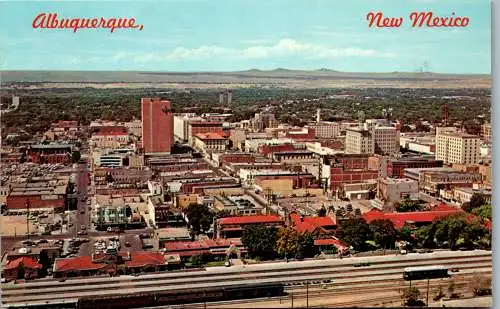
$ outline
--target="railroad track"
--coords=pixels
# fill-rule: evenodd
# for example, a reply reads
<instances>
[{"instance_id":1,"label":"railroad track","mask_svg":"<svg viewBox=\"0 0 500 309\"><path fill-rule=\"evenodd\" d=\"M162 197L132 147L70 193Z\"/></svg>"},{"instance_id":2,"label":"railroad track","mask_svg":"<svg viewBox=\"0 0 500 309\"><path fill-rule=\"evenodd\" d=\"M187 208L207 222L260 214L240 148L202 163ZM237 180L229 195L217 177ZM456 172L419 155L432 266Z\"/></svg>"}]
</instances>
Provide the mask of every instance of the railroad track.
<instances>
[{"instance_id":1,"label":"railroad track","mask_svg":"<svg viewBox=\"0 0 500 309\"><path fill-rule=\"evenodd\" d=\"M108 286L115 284L123 286L123 283L132 283L139 286L141 281L156 281L160 282L163 279L190 279L189 282L192 282L191 278L202 277L205 282L212 277L229 276L237 274L238 277L245 276L255 276L254 274L270 272L267 270L246 268L243 272L240 267L238 270L228 269L222 272L208 272L202 271L198 272L172 273L165 273L157 275L145 275L138 277L127 276L119 277L93 278L69 280L62 282L56 280L40 282L27 282L23 284L3 284L1 289L5 291L16 289L28 289L32 287L41 288L53 286L59 288L64 287L86 285L90 280L93 285L103 282ZM462 260L470 262L488 262L492 260L491 255L480 255L476 256L445 257L429 260L410 260L396 261L391 263L387 262L375 263L369 269L385 269L392 268L396 265L401 264L407 265L408 263L413 261L412 265L421 265L442 264L449 265L454 263L460 263ZM352 272L358 272L367 269L367 267L353 268L354 263L349 264L342 264L322 266L298 267L292 270L288 269L277 269L270 271L273 273L282 273L286 272L287 274L300 272L304 273L308 272L313 275L315 270L322 273L326 271L333 270L343 271L348 269ZM386 266L390 265L390 267L383 267Z\"/></svg>"},{"instance_id":2,"label":"railroad track","mask_svg":"<svg viewBox=\"0 0 500 309\"><path fill-rule=\"evenodd\" d=\"M57 294L53 293L38 295L26 294L28 295L4 295L4 303L16 303L35 302L52 301L55 299L77 298L81 296L96 296L99 294L89 294L78 292L78 295L61 293ZM355 287L356 283L361 284L381 282L381 283L389 281L396 282L401 282L401 274L380 276L377 274L370 273L372 274L361 275L357 277L345 278L337 280L337 284L348 285L351 290ZM462 268L470 274L474 272L482 272L489 273L491 272L491 268L468 266L467 269ZM182 288L189 288L194 289L206 287L206 284L192 284ZM251 283L247 281L241 281L237 282L232 282L229 284L238 284ZM127 293L119 293L123 291L116 291L112 294L129 294ZM220 284L214 284L220 286L228 285L228 283L224 283ZM149 292L155 288L150 287L146 289ZM276 282L283 280L279 278ZM164 287L158 290L165 290ZM307 281L307 278L303 279ZM338 281L344 281L341 283Z\"/></svg>"},{"instance_id":3,"label":"railroad track","mask_svg":"<svg viewBox=\"0 0 500 309\"><path fill-rule=\"evenodd\" d=\"M182 275L178 277L174 274L170 274L170 280L166 280L163 276L156 278L126 281L121 280L102 285L96 285L90 280L84 280L85 283L69 282L68 284L56 282L45 282L41 284L33 283L6 286L2 286L3 292L3 302L7 304L69 299L77 299L82 296L114 295L136 293L145 293L180 288L198 288L203 287L207 284L220 286L237 284L230 279L241 280L237 283L251 283L249 281L270 282L317 280L331 279L334 275L336 282L345 281L341 284L353 283L357 277L362 281L366 282L366 277L381 277L379 281L399 279L403 268L408 266L441 264L455 266L463 270L486 269L487 272L491 272L491 255L476 255L474 256L444 257L438 260L412 259L390 263L375 263L371 267L356 268L348 263L339 265L308 267L303 267L293 270L282 270L265 273L269 270L255 270L240 272L234 271L222 273L212 273L207 278L208 272L199 272L194 278L198 277L199 281L193 280L193 273L189 276ZM380 274L389 274L393 274L392 278L384 277ZM86 283L92 285L80 286ZM186 283L185 287L180 286Z\"/></svg>"},{"instance_id":4,"label":"railroad track","mask_svg":"<svg viewBox=\"0 0 500 309\"><path fill-rule=\"evenodd\" d=\"M311 290L308 292L291 293L288 289L288 295L277 297L262 298L247 300L248 299L205 303L200 303L183 305L146 307L149 309L159 309L163 308L178 309L192 309L228 307L242 305L246 304L250 306L255 306L259 303L263 303L275 301L281 304L291 304L293 298L296 305L303 303L305 298L309 297L311 301L315 298L336 297L358 295L365 292L368 294L373 291L375 286L365 286L368 284L362 284L354 285L348 288L337 289L333 290ZM308 306L312 308L331 307L332 305L336 307L348 307L368 305L378 302L384 302L389 303L401 301L401 293L404 288L408 287L408 283L403 281L401 278L392 283L372 284L376 286L378 296L369 298L364 298L356 301L342 302L336 302L329 305L324 305ZM472 277L472 273L470 276L463 276L453 278L457 291L463 290L469 287ZM447 278L442 280L432 281L429 285L430 294L435 287L442 286L444 290L449 281ZM427 281L423 282L417 282L411 285L418 288L425 294L427 287ZM380 295L386 292L393 292L398 289L398 296L392 296Z\"/></svg>"},{"instance_id":5,"label":"railroad track","mask_svg":"<svg viewBox=\"0 0 500 309\"><path fill-rule=\"evenodd\" d=\"M247 275L252 273L267 272L290 272L291 270L302 271L315 269L336 268L353 266L357 262L347 261L348 259L342 260L330 260L336 264L330 265L315 265L298 263L292 264L287 264L288 267L273 269L271 270L267 269L251 268L256 265L248 266L243 272L241 268L225 268L223 271L215 272L207 270L195 271L183 271L149 274L145 274L138 277L129 276L111 277L82 278L73 279L68 277L65 282L61 282L56 279L49 280L45 279L24 283L25 287L34 286L66 286L88 284L91 279L93 284L103 283L138 282L148 280L155 280L181 278L203 277L206 278L223 274L227 275L232 274ZM423 255L408 256L399 260L385 260L372 262L372 269L377 265L394 264L407 264L413 261L415 265L431 260L436 264L442 264L441 261L454 260L456 261L476 259L480 258L491 259L491 253L487 252L479 254L460 256L432 257L425 259ZM18 287L20 285L8 283L9 284L2 284L2 290ZM272 266L272 264L260 264L257 266ZM359 260L363 260L363 258L355 258Z\"/></svg>"},{"instance_id":6,"label":"railroad track","mask_svg":"<svg viewBox=\"0 0 500 309\"><path fill-rule=\"evenodd\" d=\"M260 279L281 278L284 274L287 277L293 276L326 277L336 276L336 279L341 278L350 278L359 277L359 273L365 273L369 271L380 271L384 270L384 274L394 274L402 272L398 264L389 266L385 265L362 268L344 267L333 267L317 269L299 270L290 271L285 274L282 272L274 272L270 273L260 272L246 273L234 275L225 275L211 276L208 278L202 278L203 283L209 283L218 282L222 280L238 280L244 275L247 280L251 279L256 280ZM118 282L107 284L79 286L78 289L86 292L117 288L136 288L155 284L165 286L175 286L181 284L186 284L193 283L193 278L183 278L179 279L172 279L156 280L137 282ZM4 289L4 297L27 294L34 295L57 292L71 291L75 289L74 285L66 285L54 287L51 286L47 287L40 286L30 291L27 286L19 285L17 289L8 288ZM486 267L491 266L491 259L477 258L472 259L468 259L468 263L474 263L481 267ZM414 265L433 265L434 261L426 261L413 264ZM441 265L453 265L458 264L457 261L453 261L442 262ZM323 278L324 281L330 278Z\"/></svg>"}]
</instances>

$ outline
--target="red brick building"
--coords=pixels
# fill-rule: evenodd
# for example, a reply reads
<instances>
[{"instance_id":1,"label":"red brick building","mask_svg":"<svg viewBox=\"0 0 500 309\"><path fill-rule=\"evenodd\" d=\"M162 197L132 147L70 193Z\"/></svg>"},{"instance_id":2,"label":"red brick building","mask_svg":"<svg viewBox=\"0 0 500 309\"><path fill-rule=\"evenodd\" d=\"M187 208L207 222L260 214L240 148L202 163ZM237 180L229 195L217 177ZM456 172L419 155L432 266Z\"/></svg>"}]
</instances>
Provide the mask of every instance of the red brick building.
<instances>
[{"instance_id":1,"label":"red brick building","mask_svg":"<svg viewBox=\"0 0 500 309\"><path fill-rule=\"evenodd\" d=\"M78 121L70 121L60 120L50 125L53 127L51 128L58 129L64 131L77 130L78 128Z\"/></svg>"},{"instance_id":2,"label":"red brick building","mask_svg":"<svg viewBox=\"0 0 500 309\"><path fill-rule=\"evenodd\" d=\"M370 154L338 154L334 156L335 162L343 164L344 168L349 170L354 169L369 169L369 160L371 156Z\"/></svg>"},{"instance_id":3,"label":"red brick building","mask_svg":"<svg viewBox=\"0 0 500 309\"><path fill-rule=\"evenodd\" d=\"M13 152L15 153L2 154L0 159L1 159L0 163L9 165L12 164L19 164L21 161L23 154L19 152Z\"/></svg>"},{"instance_id":4,"label":"red brick building","mask_svg":"<svg viewBox=\"0 0 500 309\"><path fill-rule=\"evenodd\" d=\"M254 163L256 162L256 158L254 155L246 153L226 153L220 155L218 161L219 159L219 164L222 165L230 163Z\"/></svg>"},{"instance_id":5,"label":"red brick building","mask_svg":"<svg viewBox=\"0 0 500 309\"><path fill-rule=\"evenodd\" d=\"M355 183L362 182L368 180L373 180L378 178L378 171L371 170L365 169L348 169L344 168L343 164L336 164L331 166L330 173L330 177L331 187L332 191L336 191L343 184Z\"/></svg>"},{"instance_id":6,"label":"red brick building","mask_svg":"<svg viewBox=\"0 0 500 309\"><path fill-rule=\"evenodd\" d=\"M304 128L300 130L290 130L284 135L288 138L290 138L297 141L303 141L307 140L308 141L312 141L316 139L316 132L315 128Z\"/></svg>"},{"instance_id":7,"label":"red brick building","mask_svg":"<svg viewBox=\"0 0 500 309\"><path fill-rule=\"evenodd\" d=\"M293 184L294 189L317 188L318 186L316 178L314 175L307 173L294 173L292 174L285 174L287 175L280 174L258 175L255 176L255 183L258 184L265 180L291 179Z\"/></svg>"},{"instance_id":8,"label":"red brick building","mask_svg":"<svg viewBox=\"0 0 500 309\"><path fill-rule=\"evenodd\" d=\"M48 209L53 208L57 211L63 211L65 206L65 201L64 196L50 196L50 197L35 193L30 195L25 194L17 195L12 193L6 197L7 208L11 210L18 209L27 209L27 205L29 201L29 209Z\"/></svg>"},{"instance_id":9,"label":"red brick building","mask_svg":"<svg viewBox=\"0 0 500 309\"><path fill-rule=\"evenodd\" d=\"M28 161L39 164L69 164L70 162L72 151L72 145L68 144L40 144L30 146L28 150Z\"/></svg>"},{"instance_id":10,"label":"red brick building","mask_svg":"<svg viewBox=\"0 0 500 309\"><path fill-rule=\"evenodd\" d=\"M286 144L276 145L260 145L257 152L265 155L282 152L292 152L298 150L304 150L305 146L301 145L297 145L289 143L284 143Z\"/></svg>"},{"instance_id":11,"label":"red brick building","mask_svg":"<svg viewBox=\"0 0 500 309\"><path fill-rule=\"evenodd\" d=\"M443 160L438 160L426 158L400 158L402 159L389 160L387 167L387 173L388 177L395 178L404 178L404 168L428 168L443 167Z\"/></svg>"},{"instance_id":12,"label":"red brick building","mask_svg":"<svg viewBox=\"0 0 500 309\"><path fill-rule=\"evenodd\" d=\"M183 183L181 187L181 192L185 194L196 193L202 193L204 188L209 188L230 186L237 185L233 178L226 178L228 179L224 179L210 180L209 179Z\"/></svg>"},{"instance_id":13,"label":"red brick building","mask_svg":"<svg viewBox=\"0 0 500 309\"><path fill-rule=\"evenodd\" d=\"M141 101L142 129L142 142L145 154L161 155L162 154L170 154L173 142L173 121L172 106L170 101L162 100L159 98L142 98Z\"/></svg>"}]
</instances>

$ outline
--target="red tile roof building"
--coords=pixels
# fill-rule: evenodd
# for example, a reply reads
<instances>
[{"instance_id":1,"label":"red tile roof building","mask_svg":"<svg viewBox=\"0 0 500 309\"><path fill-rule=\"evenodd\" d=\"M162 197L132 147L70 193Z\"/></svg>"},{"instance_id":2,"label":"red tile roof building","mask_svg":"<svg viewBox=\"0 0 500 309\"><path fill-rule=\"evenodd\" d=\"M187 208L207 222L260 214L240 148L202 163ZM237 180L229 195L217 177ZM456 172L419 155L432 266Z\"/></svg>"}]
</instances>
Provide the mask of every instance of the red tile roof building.
<instances>
[{"instance_id":1,"label":"red tile roof building","mask_svg":"<svg viewBox=\"0 0 500 309\"><path fill-rule=\"evenodd\" d=\"M20 257L16 259L8 261L3 267L3 272L2 276L7 280L24 279L34 279L38 277L38 272L43 266L37 262L34 258L30 257Z\"/></svg>"},{"instance_id":2,"label":"red tile roof building","mask_svg":"<svg viewBox=\"0 0 500 309\"><path fill-rule=\"evenodd\" d=\"M221 135L224 135L224 131L223 124L222 122L204 121L190 121L188 125L188 141L190 145L193 145L193 137L201 133L217 133Z\"/></svg>"},{"instance_id":3,"label":"red tile roof building","mask_svg":"<svg viewBox=\"0 0 500 309\"><path fill-rule=\"evenodd\" d=\"M295 211L290 214L291 225L299 232L302 233L307 232L311 233L320 232L318 233L328 234L332 232L336 229L336 222L334 218L330 216L321 217L305 216L301 216Z\"/></svg>"},{"instance_id":4,"label":"red tile roof building","mask_svg":"<svg viewBox=\"0 0 500 309\"><path fill-rule=\"evenodd\" d=\"M274 215L255 215L253 216L249 216L229 217L218 219L217 224L217 232L218 238L234 238L241 237L243 231L246 227L254 225L265 225L271 227L278 228L284 225L284 221L281 217Z\"/></svg>"},{"instance_id":5,"label":"red tile roof building","mask_svg":"<svg viewBox=\"0 0 500 309\"><path fill-rule=\"evenodd\" d=\"M173 262L169 262L169 256L163 254L158 252L151 252L139 251L137 252L120 252L117 254L95 254L91 256L83 256L72 258L56 259L53 270L54 277L67 277L88 276L102 274L125 274L145 272L153 272L166 270L172 268L178 268L178 261L172 260Z\"/></svg>"},{"instance_id":6,"label":"red tile roof building","mask_svg":"<svg viewBox=\"0 0 500 309\"><path fill-rule=\"evenodd\" d=\"M173 122L172 105L170 101L162 100L158 98L142 98L141 101L142 129L142 143L146 155L155 154L153 155L170 154L173 143Z\"/></svg>"},{"instance_id":7,"label":"red tile roof building","mask_svg":"<svg viewBox=\"0 0 500 309\"><path fill-rule=\"evenodd\" d=\"M463 212L461 209L447 206L443 204L430 211L409 212L401 213L385 213L379 210L373 209L363 214L362 218L363 217L366 221L368 223L378 219L387 219L391 221L394 225L396 229L402 228L406 224L414 224L418 226L420 225L432 223L435 220L446 216Z\"/></svg>"}]
</instances>

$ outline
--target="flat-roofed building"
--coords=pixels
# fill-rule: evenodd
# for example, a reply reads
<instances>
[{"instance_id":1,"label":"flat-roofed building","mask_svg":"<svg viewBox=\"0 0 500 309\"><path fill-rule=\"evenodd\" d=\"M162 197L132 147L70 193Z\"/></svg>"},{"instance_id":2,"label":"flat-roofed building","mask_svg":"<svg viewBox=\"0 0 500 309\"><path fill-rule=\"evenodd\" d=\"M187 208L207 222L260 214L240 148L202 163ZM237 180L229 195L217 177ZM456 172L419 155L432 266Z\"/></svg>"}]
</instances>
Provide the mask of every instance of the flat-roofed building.
<instances>
[{"instance_id":1,"label":"flat-roofed building","mask_svg":"<svg viewBox=\"0 0 500 309\"><path fill-rule=\"evenodd\" d=\"M218 238L236 238L241 237L243 231L246 227L258 225L264 225L271 228L278 228L284 225L284 221L281 217L274 215L256 215L254 216L250 216L230 217L222 218L217 220L217 234Z\"/></svg>"},{"instance_id":2,"label":"flat-roofed building","mask_svg":"<svg viewBox=\"0 0 500 309\"><path fill-rule=\"evenodd\" d=\"M172 102L165 100L160 100L160 98L142 98L141 101L142 129L142 144L146 155L157 155L170 154L173 143L174 130L173 125Z\"/></svg>"},{"instance_id":3,"label":"flat-roofed building","mask_svg":"<svg viewBox=\"0 0 500 309\"><path fill-rule=\"evenodd\" d=\"M371 131L359 128L347 128L346 132L345 153L350 154L370 154L374 153L374 142L373 137Z\"/></svg>"},{"instance_id":4,"label":"flat-roofed building","mask_svg":"<svg viewBox=\"0 0 500 309\"><path fill-rule=\"evenodd\" d=\"M337 122L330 122L323 121L319 122L311 123L308 125L315 130L315 137L322 138L334 138L339 136L340 134L340 124Z\"/></svg>"},{"instance_id":5,"label":"flat-roofed building","mask_svg":"<svg viewBox=\"0 0 500 309\"><path fill-rule=\"evenodd\" d=\"M375 152L380 153L387 155L393 155L399 153L399 131L395 127L383 126L377 126L373 128L374 148Z\"/></svg>"},{"instance_id":6,"label":"flat-roofed building","mask_svg":"<svg viewBox=\"0 0 500 309\"><path fill-rule=\"evenodd\" d=\"M436 130L436 159L441 160L446 164L451 164L455 163L464 164L477 164L480 160L480 148L482 143L480 137L456 131L456 128L438 127Z\"/></svg>"},{"instance_id":7,"label":"flat-roofed building","mask_svg":"<svg viewBox=\"0 0 500 309\"><path fill-rule=\"evenodd\" d=\"M228 144L228 139L220 134L216 133L199 133L194 136L194 147L204 153L221 152L226 151Z\"/></svg>"}]
</instances>

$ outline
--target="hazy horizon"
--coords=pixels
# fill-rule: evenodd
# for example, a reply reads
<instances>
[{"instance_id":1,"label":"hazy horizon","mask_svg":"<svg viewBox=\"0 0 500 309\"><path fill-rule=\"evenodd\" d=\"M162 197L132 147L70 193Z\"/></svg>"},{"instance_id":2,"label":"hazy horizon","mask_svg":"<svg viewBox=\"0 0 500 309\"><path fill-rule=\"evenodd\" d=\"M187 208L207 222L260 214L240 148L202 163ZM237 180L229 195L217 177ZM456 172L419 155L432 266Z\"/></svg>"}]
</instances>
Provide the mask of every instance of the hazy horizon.
<instances>
[{"instance_id":1,"label":"hazy horizon","mask_svg":"<svg viewBox=\"0 0 500 309\"><path fill-rule=\"evenodd\" d=\"M298 70L317 70L321 68L345 72L364 72L377 73L426 71L445 74L491 74L491 6L488 0L390 0L379 2L360 0L347 1L271 0L266 2L221 0L217 1L205 0L158 0L134 2L133 1L67 1L63 2L27 1L3 1L0 13L0 44L1 48L0 69L8 71L31 70L100 71L123 70L127 71L196 72L236 72L250 69L269 70L276 68L286 68ZM107 29L81 29L75 33L71 30L32 29L33 19L41 13L57 13L59 18L120 17L133 18L145 27L142 31L118 29L113 34ZM413 11L433 12L435 16L448 17L454 12L457 16L467 16L470 20L469 26L464 28L412 28L408 16ZM400 28L369 28L366 19L368 12L380 12L389 17L402 17L404 21Z\"/></svg>"}]
</instances>

